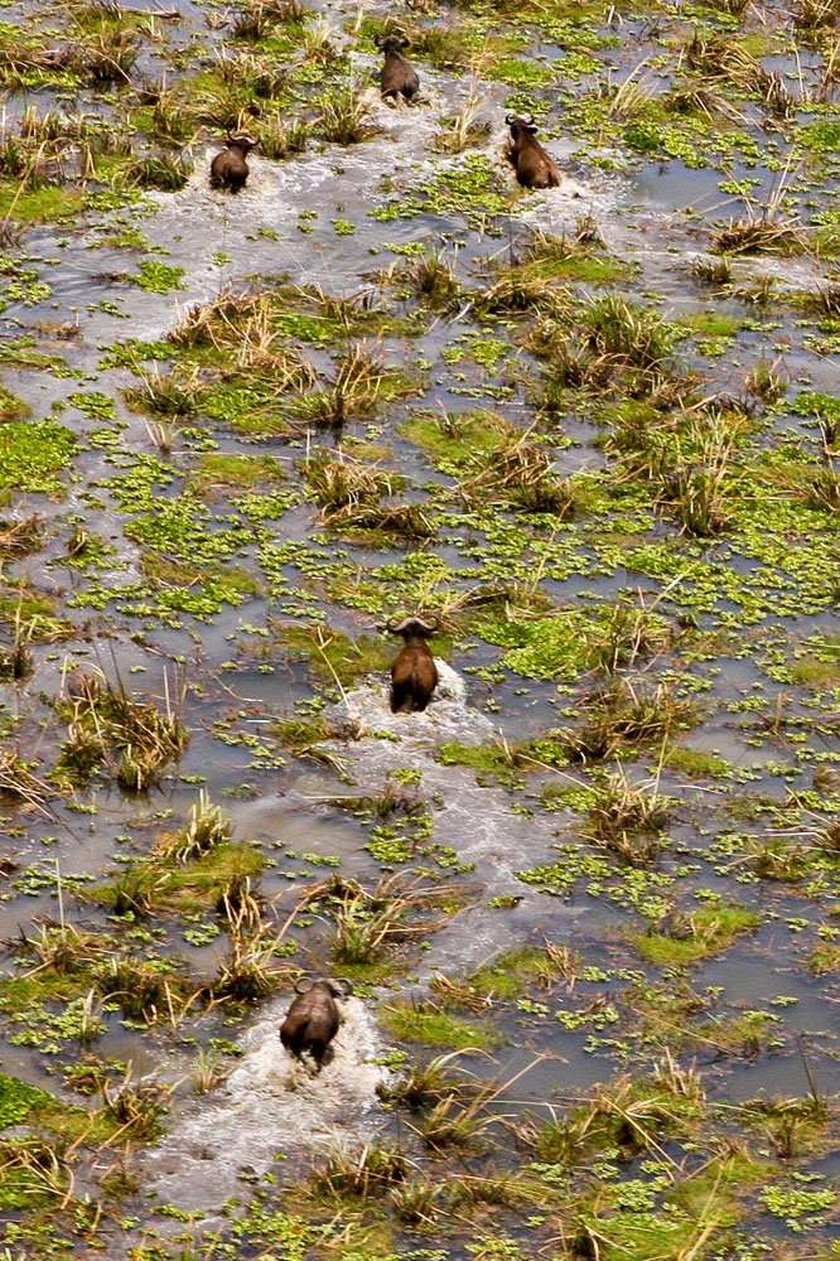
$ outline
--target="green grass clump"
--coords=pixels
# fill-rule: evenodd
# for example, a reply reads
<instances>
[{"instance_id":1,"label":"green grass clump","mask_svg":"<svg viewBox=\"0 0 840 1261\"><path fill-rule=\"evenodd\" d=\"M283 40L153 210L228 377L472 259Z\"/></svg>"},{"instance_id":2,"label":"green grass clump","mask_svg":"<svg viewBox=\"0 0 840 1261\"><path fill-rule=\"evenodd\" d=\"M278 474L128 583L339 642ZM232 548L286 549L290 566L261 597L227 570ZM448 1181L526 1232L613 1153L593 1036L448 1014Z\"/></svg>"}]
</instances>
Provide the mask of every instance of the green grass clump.
<instances>
[{"instance_id":1,"label":"green grass clump","mask_svg":"<svg viewBox=\"0 0 840 1261\"><path fill-rule=\"evenodd\" d=\"M499 1044L501 1038L483 1025L432 1007L413 1006L406 1004L386 1006L382 1012L382 1022L391 1034L404 1041L421 1043L430 1046L463 1050L468 1048L491 1049Z\"/></svg>"},{"instance_id":2,"label":"green grass clump","mask_svg":"<svg viewBox=\"0 0 840 1261\"><path fill-rule=\"evenodd\" d=\"M0 493L11 490L60 496L64 489L58 474L68 466L77 450L76 438L69 429L50 421L12 421L0 426Z\"/></svg>"},{"instance_id":3,"label":"green grass clump","mask_svg":"<svg viewBox=\"0 0 840 1261\"><path fill-rule=\"evenodd\" d=\"M44 223L57 222L77 214L83 204L84 194L80 189L69 186L46 185L42 187L22 190L19 184L9 185L0 185L0 218L11 218L26 223Z\"/></svg>"},{"instance_id":4,"label":"green grass clump","mask_svg":"<svg viewBox=\"0 0 840 1261\"><path fill-rule=\"evenodd\" d=\"M510 1001L522 996L535 984L549 981L558 974L556 961L544 947L524 946L506 952L484 965L468 978L468 985L474 993L491 998Z\"/></svg>"},{"instance_id":5,"label":"green grass clump","mask_svg":"<svg viewBox=\"0 0 840 1261\"><path fill-rule=\"evenodd\" d=\"M663 967L680 967L711 957L728 949L741 934L755 931L761 925L761 916L742 907L723 905L704 907L688 915L678 917L679 923L673 935L659 932L632 935L633 943L642 955L653 963Z\"/></svg>"}]
</instances>

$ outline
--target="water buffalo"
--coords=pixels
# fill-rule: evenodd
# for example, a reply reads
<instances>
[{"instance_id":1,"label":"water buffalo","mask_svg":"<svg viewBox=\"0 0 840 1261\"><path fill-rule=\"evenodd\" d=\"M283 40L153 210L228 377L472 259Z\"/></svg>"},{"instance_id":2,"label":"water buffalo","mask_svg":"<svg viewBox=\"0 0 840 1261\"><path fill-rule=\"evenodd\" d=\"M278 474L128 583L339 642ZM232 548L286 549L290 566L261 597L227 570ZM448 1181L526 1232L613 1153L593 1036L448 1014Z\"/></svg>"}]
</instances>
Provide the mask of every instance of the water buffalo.
<instances>
[{"instance_id":1,"label":"water buffalo","mask_svg":"<svg viewBox=\"0 0 840 1261\"><path fill-rule=\"evenodd\" d=\"M300 987L305 983L299 980L295 985L296 996L293 1000L280 1029L280 1038L285 1049L299 1060L306 1051L311 1055L319 1071L323 1066L328 1049L342 1022L342 1016L335 998L345 998L352 992L352 984L345 979L317 978L308 982L305 990Z\"/></svg>"},{"instance_id":2,"label":"water buffalo","mask_svg":"<svg viewBox=\"0 0 840 1261\"><path fill-rule=\"evenodd\" d=\"M417 617L406 619L398 625L388 624L388 632L403 637L404 645L393 662L391 670L392 681L390 702L391 712L421 712L425 710L438 683L438 671L426 640L436 632L437 625L431 625Z\"/></svg>"},{"instance_id":3,"label":"water buffalo","mask_svg":"<svg viewBox=\"0 0 840 1261\"><path fill-rule=\"evenodd\" d=\"M561 181L561 174L557 164L536 139L537 128L531 115L516 115L508 114L505 120L510 129L511 140L508 152L509 158L515 169L517 181L525 187L539 189L557 187Z\"/></svg>"},{"instance_id":4,"label":"water buffalo","mask_svg":"<svg viewBox=\"0 0 840 1261\"><path fill-rule=\"evenodd\" d=\"M403 49L409 45L407 40L394 36L389 36L380 44L385 57L381 75L381 94L384 100L395 99L401 96L407 101L412 101L419 91L419 76L412 66L401 54Z\"/></svg>"},{"instance_id":5,"label":"water buffalo","mask_svg":"<svg viewBox=\"0 0 840 1261\"><path fill-rule=\"evenodd\" d=\"M225 148L213 158L210 170L210 186L215 189L227 189L233 193L240 191L244 186L248 177L249 170L246 160L248 154L259 142L245 134L227 138Z\"/></svg>"}]
</instances>

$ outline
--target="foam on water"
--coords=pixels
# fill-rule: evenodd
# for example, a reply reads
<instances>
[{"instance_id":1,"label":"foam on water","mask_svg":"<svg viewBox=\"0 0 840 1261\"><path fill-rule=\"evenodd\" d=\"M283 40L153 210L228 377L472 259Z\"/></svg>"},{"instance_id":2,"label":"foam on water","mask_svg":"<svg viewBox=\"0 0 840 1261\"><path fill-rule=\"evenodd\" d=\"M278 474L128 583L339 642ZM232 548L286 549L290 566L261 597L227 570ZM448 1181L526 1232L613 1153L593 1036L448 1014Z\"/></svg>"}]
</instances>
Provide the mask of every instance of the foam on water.
<instances>
[{"instance_id":1,"label":"foam on water","mask_svg":"<svg viewBox=\"0 0 840 1261\"><path fill-rule=\"evenodd\" d=\"M377 1128L377 1088L387 1079L387 1071L372 1060L383 1051L373 1019L360 999L350 998L342 1002L345 1019L334 1042L334 1057L319 1073L289 1056L280 1042L279 1029L288 1007L288 1000L267 1004L244 1038L245 1055L221 1087L189 1104L178 1116L161 1144L142 1158L147 1187L161 1199L184 1209L213 1209L241 1190L240 1169L260 1175L271 1168L280 1152L287 1160L319 1148L362 1142Z\"/></svg>"},{"instance_id":2,"label":"foam on water","mask_svg":"<svg viewBox=\"0 0 840 1261\"><path fill-rule=\"evenodd\" d=\"M551 860L558 829L557 815L540 814L527 817L514 810L512 797L502 789L478 786L472 769L438 763L435 751L447 740L473 746L498 741L500 733L486 716L468 707L464 681L451 667L438 660L441 682L437 698L423 714L391 714L386 686L370 683L347 694L331 715L336 719L358 721L364 730L387 734L390 738L364 735L361 739L331 746L357 783L367 792L381 791L390 772L407 767L422 771L421 792L432 805L433 840L454 850L460 861L475 865L468 879L481 887L481 902L462 911L433 937L416 973L421 988L436 973L464 974L516 940L536 939L550 918L555 932L559 918L571 923L581 912L548 899L517 878L517 871ZM486 904L499 897L518 899L517 906L502 913Z\"/></svg>"}]
</instances>

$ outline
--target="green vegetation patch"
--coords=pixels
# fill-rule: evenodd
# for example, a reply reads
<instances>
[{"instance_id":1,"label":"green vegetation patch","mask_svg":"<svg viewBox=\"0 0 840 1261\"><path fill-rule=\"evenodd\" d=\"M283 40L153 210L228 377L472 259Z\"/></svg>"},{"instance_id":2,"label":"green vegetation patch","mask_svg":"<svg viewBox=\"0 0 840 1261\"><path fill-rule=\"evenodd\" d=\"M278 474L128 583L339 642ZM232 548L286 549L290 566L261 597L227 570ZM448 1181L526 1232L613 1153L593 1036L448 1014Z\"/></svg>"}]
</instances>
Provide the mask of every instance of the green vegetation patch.
<instances>
[{"instance_id":1,"label":"green vegetation patch","mask_svg":"<svg viewBox=\"0 0 840 1261\"><path fill-rule=\"evenodd\" d=\"M500 1044L502 1038L484 1025L433 1007L415 1006L407 1004L384 1006L381 1013L382 1024L393 1035L402 1041L421 1043L430 1046L464 1050L472 1048L479 1049L491 1049Z\"/></svg>"},{"instance_id":2,"label":"green vegetation patch","mask_svg":"<svg viewBox=\"0 0 840 1261\"><path fill-rule=\"evenodd\" d=\"M605 605L594 609L571 609L554 616L518 621L511 617L480 622L474 629L487 641L505 648L502 664L519 674L529 678L573 680L594 668L613 670L631 663L644 650L647 655L668 643L669 633L667 621L659 615L620 606Z\"/></svg>"},{"instance_id":3,"label":"green vegetation patch","mask_svg":"<svg viewBox=\"0 0 840 1261\"><path fill-rule=\"evenodd\" d=\"M10 490L59 496L63 493L63 486L58 474L68 466L77 450L77 440L70 430L54 422L45 420L36 422L24 421L13 421L0 425L0 492Z\"/></svg>"},{"instance_id":4,"label":"green vegetation patch","mask_svg":"<svg viewBox=\"0 0 840 1261\"><path fill-rule=\"evenodd\" d=\"M24 1122L31 1112L52 1104L54 1100L47 1092L6 1074L0 1073L0 1130Z\"/></svg>"},{"instance_id":5,"label":"green vegetation patch","mask_svg":"<svg viewBox=\"0 0 840 1261\"><path fill-rule=\"evenodd\" d=\"M679 917L679 925L669 934L654 931L647 934L634 934L631 939L641 955L661 967L685 966L723 952L731 946L739 935L754 931L761 925L761 915L733 905L718 905L701 908L691 914Z\"/></svg>"}]
</instances>

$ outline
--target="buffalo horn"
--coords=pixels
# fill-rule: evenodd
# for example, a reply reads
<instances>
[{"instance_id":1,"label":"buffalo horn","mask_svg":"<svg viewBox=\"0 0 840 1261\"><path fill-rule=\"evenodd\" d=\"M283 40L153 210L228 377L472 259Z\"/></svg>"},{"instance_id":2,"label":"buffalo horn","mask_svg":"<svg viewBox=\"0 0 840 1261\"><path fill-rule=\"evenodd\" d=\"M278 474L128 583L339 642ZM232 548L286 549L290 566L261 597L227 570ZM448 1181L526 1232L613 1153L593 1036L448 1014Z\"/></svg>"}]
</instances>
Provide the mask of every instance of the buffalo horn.
<instances>
[{"instance_id":1,"label":"buffalo horn","mask_svg":"<svg viewBox=\"0 0 840 1261\"><path fill-rule=\"evenodd\" d=\"M352 981L345 977L334 978L335 983L341 986L344 992L345 997L353 994L354 990L354 986Z\"/></svg>"},{"instance_id":2,"label":"buffalo horn","mask_svg":"<svg viewBox=\"0 0 840 1261\"><path fill-rule=\"evenodd\" d=\"M303 994L309 992L314 983L311 979L301 978L294 983L294 989L297 994ZM306 989L301 989L301 985L306 983Z\"/></svg>"},{"instance_id":3,"label":"buffalo horn","mask_svg":"<svg viewBox=\"0 0 840 1261\"><path fill-rule=\"evenodd\" d=\"M437 620L432 624L428 623L423 619L418 616L409 616L396 626L390 622L387 625L388 631L393 634L400 634L410 623L415 622L419 624L425 631L431 634L435 632L438 626Z\"/></svg>"}]
</instances>

